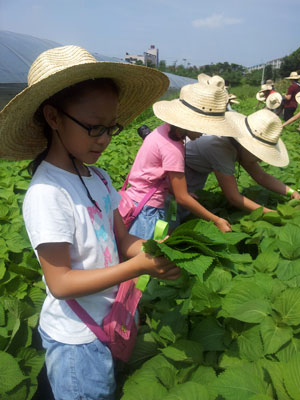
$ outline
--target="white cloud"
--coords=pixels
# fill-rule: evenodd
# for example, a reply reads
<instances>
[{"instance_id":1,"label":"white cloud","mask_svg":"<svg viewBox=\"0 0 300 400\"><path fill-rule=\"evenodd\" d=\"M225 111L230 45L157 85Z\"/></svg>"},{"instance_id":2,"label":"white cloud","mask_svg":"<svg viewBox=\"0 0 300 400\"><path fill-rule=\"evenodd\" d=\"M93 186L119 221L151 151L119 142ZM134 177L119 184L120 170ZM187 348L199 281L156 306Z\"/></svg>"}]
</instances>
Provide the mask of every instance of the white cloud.
<instances>
[{"instance_id":1,"label":"white cloud","mask_svg":"<svg viewBox=\"0 0 300 400\"><path fill-rule=\"evenodd\" d=\"M196 28L206 27L211 28L218 28L227 25L231 25L238 24L242 23L242 19L225 17L221 14L212 14L211 16L201 19L199 19L192 21L192 25Z\"/></svg>"}]
</instances>

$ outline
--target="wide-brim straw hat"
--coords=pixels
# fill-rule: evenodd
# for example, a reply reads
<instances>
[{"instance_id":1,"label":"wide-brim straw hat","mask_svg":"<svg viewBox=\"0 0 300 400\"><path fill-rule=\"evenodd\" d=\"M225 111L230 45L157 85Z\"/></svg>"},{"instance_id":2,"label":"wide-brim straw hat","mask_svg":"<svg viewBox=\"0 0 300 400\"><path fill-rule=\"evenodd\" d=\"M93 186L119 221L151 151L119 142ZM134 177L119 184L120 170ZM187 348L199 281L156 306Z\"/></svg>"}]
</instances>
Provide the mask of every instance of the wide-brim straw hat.
<instances>
[{"instance_id":1,"label":"wide-brim straw hat","mask_svg":"<svg viewBox=\"0 0 300 400\"><path fill-rule=\"evenodd\" d=\"M228 99L230 103L236 104L240 104L241 103L237 100L237 96L233 94L230 93L228 96Z\"/></svg>"},{"instance_id":2,"label":"wide-brim straw hat","mask_svg":"<svg viewBox=\"0 0 300 400\"><path fill-rule=\"evenodd\" d=\"M272 90L272 85L268 84L262 84L261 87L260 92L271 90Z\"/></svg>"},{"instance_id":3,"label":"wide-brim straw hat","mask_svg":"<svg viewBox=\"0 0 300 400\"><path fill-rule=\"evenodd\" d=\"M267 98L266 100L266 104L267 108L272 110L277 108L281 105L282 101L282 97L280 93L276 92L275 93L271 93Z\"/></svg>"},{"instance_id":4,"label":"wide-brim straw hat","mask_svg":"<svg viewBox=\"0 0 300 400\"><path fill-rule=\"evenodd\" d=\"M274 84L273 80L271 79L267 79L269 80L266 80L265 84L268 85L269 85L273 86Z\"/></svg>"},{"instance_id":5,"label":"wide-brim straw hat","mask_svg":"<svg viewBox=\"0 0 300 400\"><path fill-rule=\"evenodd\" d=\"M86 80L100 78L111 78L116 84L119 89L118 123L125 126L129 123L143 111L154 103L167 89L169 85L169 80L166 75L157 70L151 68L124 63L106 62L99 62L85 49L75 46L64 46L48 50L39 55L30 68L28 75L28 87L14 97L0 113L0 157L13 160L32 159L45 149L47 143L41 128L34 121L34 115L39 106L48 98L65 88Z\"/></svg>"},{"instance_id":6,"label":"wide-brim straw hat","mask_svg":"<svg viewBox=\"0 0 300 400\"><path fill-rule=\"evenodd\" d=\"M261 160L271 165L282 167L288 165L289 159L287 150L283 142L280 138L280 135L282 131L282 124L280 118L273 112L267 109L262 109L246 117L245 115L235 112L227 112L228 116L227 116L240 132L240 136L236 140L245 148Z\"/></svg>"},{"instance_id":7,"label":"wide-brim straw hat","mask_svg":"<svg viewBox=\"0 0 300 400\"><path fill-rule=\"evenodd\" d=\"M225 84L223 78L216 76L210 77L201 73L200 80L198 76L198 83L186 85L181 88L179 99L168 101L159 101L153 105L154 114L163 121L180 128L195 132L215 135L218 136L229 136L234 137L238 136L238 132L236 132L234 127L227 120L225 113L228 97L228 95L224 88Z\"/></svg>"},{"instance_id":8,"label":"wide-brim straw hat","mask_svg":"<svg viewBox=\"0 0 300 400\"><path fill-rule=\"evenodd\" d=\"M285 77L284 79L298 80L300 77L300 76L297 71L294 71L290 73L289 77Z\"/></svg>"},{"instance_id":9,"label":"wide-brim straw hat","mask_svg":"<svg viewBox=\"0 0 300 400\"><path fill-rule=\"evenodd\" d=\"M298 92L295 97L296 100L299 105L300 103L300 92Z\"/></svg>"},{"instance_id":10,"label":"wide-brim straw hat","mask_svg":"<svg viewBox=\"0 0 300 400\"><path fill-rule=\"evenodd\" d=\"M266 100L266 98L263 91L259 91L256 95L256 99L261 102L265 102Z\"/></svg>"}]
</instances>

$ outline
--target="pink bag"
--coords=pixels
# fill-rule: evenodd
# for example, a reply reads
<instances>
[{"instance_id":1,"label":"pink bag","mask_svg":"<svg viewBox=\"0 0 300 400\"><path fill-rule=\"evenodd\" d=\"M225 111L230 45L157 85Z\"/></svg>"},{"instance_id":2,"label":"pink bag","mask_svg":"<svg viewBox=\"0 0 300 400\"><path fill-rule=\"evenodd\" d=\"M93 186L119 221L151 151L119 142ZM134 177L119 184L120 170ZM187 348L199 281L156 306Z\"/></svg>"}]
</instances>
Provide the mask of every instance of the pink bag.
<instances>
[{"instance_id":1,"label":"pink bag","mask_svg":"<svg viewBox=\"0 0 300 400\"><path fill-rule=\"evenodd\" d=\"M137 327L134 316L140 299L142 295L141 290L137 289L133 280L129 280L121 283L116 297L110 311L103 320L102 324L103 328L100 327L94 320L80 305L75 299L65 301L76 314L89 328L98 338L102 342L108 346L114 358L127 362L129 359L133 350L137 333Z\"/></svg>"},{"instance_id":2,"label":"pink bag","mask_svg":"<svg viewBox=\"0 0 300 400\"><path fill-rule=\"evenodd\" d=\"M149 191L139 203L140 204L136 205L126 192L126 188L128 183L129 177L129 173L124 183L122 188L119 192L122 198L118 208L121 216L125 225L128 230L137 216L138 216L144 206L153 195L158 189L161 183L161 182L152 187Z\"/></svg>"}]
</instances>

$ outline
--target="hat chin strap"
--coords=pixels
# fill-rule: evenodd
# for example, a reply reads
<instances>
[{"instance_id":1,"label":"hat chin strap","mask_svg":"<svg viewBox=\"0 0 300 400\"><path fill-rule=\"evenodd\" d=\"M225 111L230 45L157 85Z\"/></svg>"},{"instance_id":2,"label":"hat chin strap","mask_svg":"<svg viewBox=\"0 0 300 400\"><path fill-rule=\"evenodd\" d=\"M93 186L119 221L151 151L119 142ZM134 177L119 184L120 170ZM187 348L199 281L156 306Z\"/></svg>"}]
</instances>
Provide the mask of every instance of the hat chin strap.
<instances>
[{"instance_id":1,"label":"hat chin strap","mask_svg":"<svg viewBox=\"0 0 300 400\"><path fill-rule=\"evenodd\" d=\"M101 212L102 212L101 208L99 207L97 203L92 197L83 179L82 178L81 174L80 174L75 162L76 158L76 157L71 154L65 145L57 129L56 132L60 141L67 153L72 162L74 169L84 187L85 187L87 195L89 199L96 208ZM87 166L88 172L89 170Z\"/></svg>"},{"instance_id":2,"label":"hat chin strap","mask_svg":"<svg viewBox=\"0 0 300 400\"><path fill-rule=\"evenodd\" d=\"M248 122L248 117L246 117L245 122L246 127L249 132L250 133L252 137L261 142L267 144L274 146L278 145L276 144L278 143L271 142L264 139L255 135L252 131Z\"/></svg>"}]
</instances>

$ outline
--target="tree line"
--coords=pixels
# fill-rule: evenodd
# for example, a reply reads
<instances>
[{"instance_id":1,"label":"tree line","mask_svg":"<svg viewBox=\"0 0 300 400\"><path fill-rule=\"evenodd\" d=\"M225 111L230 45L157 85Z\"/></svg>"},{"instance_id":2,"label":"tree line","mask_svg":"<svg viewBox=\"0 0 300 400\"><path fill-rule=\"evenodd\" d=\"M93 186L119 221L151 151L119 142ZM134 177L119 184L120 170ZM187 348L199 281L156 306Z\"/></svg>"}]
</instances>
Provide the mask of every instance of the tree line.
<instances>
[{"instance_id":1,"label":"tree line","mask_svg":"<svg viewBox=\"0 0 300 400\"><path fill-rule=\"evenodd\" d=\"M264 71L261 69L248 72L246 67L238 64L225 62L201 66L197 66L187 63L186 65L174 63L173 65L167 65L165 60L161 60L157 68L161 71L196 79L201 72L210 75L217 75L222 76L227 84L231 86L236 86L246 84L253 86L260 85L264 81L271 79L274 81L289 76L291 71L300 71L300 47L298 49L283 59L280 69L275 69L270 65L266 65ZM154 65L147 65L151 67L156 68ZM136 64L142 64L139 60Z\"/></svg>"}]
</instances>

